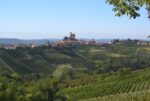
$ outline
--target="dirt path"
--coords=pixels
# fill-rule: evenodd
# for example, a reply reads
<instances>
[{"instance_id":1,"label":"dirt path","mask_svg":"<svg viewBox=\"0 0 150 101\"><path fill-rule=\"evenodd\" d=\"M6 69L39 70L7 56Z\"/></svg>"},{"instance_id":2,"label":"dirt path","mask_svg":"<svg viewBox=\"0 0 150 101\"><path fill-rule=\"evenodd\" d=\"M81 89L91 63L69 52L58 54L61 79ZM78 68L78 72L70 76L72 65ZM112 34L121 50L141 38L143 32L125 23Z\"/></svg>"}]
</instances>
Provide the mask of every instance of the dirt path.
<instances>
[{"instance_id":1,"label":"dirt path","mask_svg":"<svg viewBox=\"0 0 150 101\"><path fill-rule=\"evenodd\" d=\"M1 59L0 58L0 62L2 62L6 68L10 70L10 71L14 73L15 71L6 63Z\"/></svg>"}]
</instances>

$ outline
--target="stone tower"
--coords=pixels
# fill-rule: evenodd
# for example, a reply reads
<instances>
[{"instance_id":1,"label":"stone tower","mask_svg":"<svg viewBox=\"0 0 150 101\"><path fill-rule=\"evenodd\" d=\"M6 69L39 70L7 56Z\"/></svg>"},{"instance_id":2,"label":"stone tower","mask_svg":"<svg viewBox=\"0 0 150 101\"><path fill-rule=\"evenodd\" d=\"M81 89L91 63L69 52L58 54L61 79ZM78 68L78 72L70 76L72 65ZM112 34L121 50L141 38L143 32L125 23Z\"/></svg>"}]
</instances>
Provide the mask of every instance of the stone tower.
<instances>
[{"instance_id":1,"label":"stone tower","mask_svg":"<svg viewBox=\"0 0 150 101\"><path fill-rule=\"evenodd\" d=\"M70 33L70 40L75 40L76 38L75 39L75 34L71 32Z\"/></svg>"}]
</instances>

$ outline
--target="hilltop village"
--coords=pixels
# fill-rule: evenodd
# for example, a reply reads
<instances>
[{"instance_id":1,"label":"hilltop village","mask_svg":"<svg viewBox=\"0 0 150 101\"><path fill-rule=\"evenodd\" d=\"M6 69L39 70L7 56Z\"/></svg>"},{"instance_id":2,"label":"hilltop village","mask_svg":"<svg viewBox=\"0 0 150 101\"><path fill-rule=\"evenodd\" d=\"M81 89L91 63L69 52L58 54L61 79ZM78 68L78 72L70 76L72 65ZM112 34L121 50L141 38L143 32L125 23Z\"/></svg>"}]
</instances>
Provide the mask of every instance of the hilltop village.
<instances>
[{"instance_id":1,"label":"hilltop village","mask_svg":"<svg viewBox=\"0 0 150 101\"><path fill-rule=\"evenodd\" d=\"M69 37L65 36L63 40L61 41L56 42L51 45L54 46L67 46L70 45L68 46L73 45L96 45L97 43L94 39L90 40L82 40L76 39L76 37L75 33L70 32L70 36Z\"/></svg>"},{"instance_id":2,"label":"hilltop village","mask_svg":"<svg viewBox=\"0 0 150 101\"><path fill-rule=\"evenodd\" d=\"M17 48L29 48L44 47L56 47L65 46L69 46L84 45L82 46L89 45L111 45L112 43L107 42L103 43L101 42L97 42L93 39L89 40L85 40L84 38L84 40L78 39L76 38L76 34L71 32L70 33L69 32L70 36L65 36L62 40L53 42L47 42L47 43L43 45L31 44L33 43L26 45L28 44L22 44L20 43L16 45L10 44L0 44L0 48L6 49L9 50L15 50Z\"/></svg>"},{"instance_id":3,"label":"hilltop village","mask_svg":"<svg viewBox=\"0 0 150 101\"><path fill-rule=\"evenodd\" d=\"M118 40L120 39L115 40L117 39L110 41L112 42L99 42L94 39L94 38L90 40L88 39L78 39L76 38L76 34L72 32L71 33L70 31L69 36L65 36L62 40L58 41L50 42L49 41L46 43L42 45L34 44L33 43L27 44L18 43L17 45L11 44L0 44L0 48L8 50L15 50L17 48L30 48L45 47L56 47L71 46L79 46L77 45L84 46L88 46L86 45L93 46L108 46L113 44L117 42L121 42L126 43L130 41L135 41L137 45L150 45L150 42L149 41L135 40L128 39L124 40Z\"/></svg>"}]
</instances>

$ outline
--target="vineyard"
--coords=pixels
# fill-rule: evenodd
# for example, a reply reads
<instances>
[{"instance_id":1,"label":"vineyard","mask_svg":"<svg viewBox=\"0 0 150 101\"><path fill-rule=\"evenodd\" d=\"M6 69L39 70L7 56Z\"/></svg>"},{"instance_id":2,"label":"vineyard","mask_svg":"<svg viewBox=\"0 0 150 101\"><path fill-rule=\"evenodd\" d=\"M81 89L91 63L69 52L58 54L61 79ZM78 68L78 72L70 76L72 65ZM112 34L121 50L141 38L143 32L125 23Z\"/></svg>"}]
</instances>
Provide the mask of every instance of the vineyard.
<instances>
[{"instance_id":1,"label":"vineyard","mask_svg":"<svg viewBox=\"0 0 150 101\"><path fill-rule=\"evenodd\" d=\"M138 92L132 93L119 94L108 96L101 97L89 99L83 100L79 100L82 101L149 101L150 99L150 91L142 91Z\"/></svg>"},{"instance_id":2,"label":"vineyard","mask_svg":"<svg viewBox=\"0 0 150 101\"><path fill-rule=\"evenodd\" d=\"M81 47L83 46L73 47L44 47L32 49L28 48L19 48L15 50L8 50L0 49L0 101L150 101L150 52L150 46L139 46L133 41L129 43L117 43L110 46L89 46Z\"/></svg>"},{"instance_id":3,"label":"vineyard","mask_svg":"<svg viewBox=\"0 0 150 101\"><path fill-rule=\"evenodd\" d=\"M114 74L111 76L101 77L100 75L96 82L83 85L81 85L74 87L71 88L71 87L64 89L59 92L59 94L64 94L68 99L68 101L76 101L80 100L87 101L117 101L115 100L123 101L147 101L149 100L146 100L150 98L149 94L150 95L150 74L149 75L150 70L148 69L144 70L142 70L134 72L133 72L130 74L124 75L122 76L118 74ZM113 98L114 100L112 100Z\"/></svg>"}]
</instances>

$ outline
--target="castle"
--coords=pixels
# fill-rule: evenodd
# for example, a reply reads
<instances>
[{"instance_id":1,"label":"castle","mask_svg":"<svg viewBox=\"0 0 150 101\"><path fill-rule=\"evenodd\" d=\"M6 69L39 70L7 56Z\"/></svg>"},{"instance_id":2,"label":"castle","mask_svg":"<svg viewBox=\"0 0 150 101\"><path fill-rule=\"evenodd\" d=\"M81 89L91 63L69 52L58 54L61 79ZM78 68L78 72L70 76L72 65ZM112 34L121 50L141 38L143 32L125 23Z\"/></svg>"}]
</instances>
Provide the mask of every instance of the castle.
<instances>
[{"instance_id":1,"label":"castle","mask_svg":"<svg viewBox=\"0 0 150 101\"><path fill-rule=\"evenodd\" d=\"M65 36L62 41L56 42L51 46L68 46L81 45L96 45L96 41L94 39L92 40L82 40L76 39L76 37L75 33L70 32L70 36L69 37Z\"/></svg>"},{"instance_id":2,"label":"castle","mask_svg":"<svg viewBox=\"0 0 150 101\"><path fill-rule=\"evenodd\" d=\"M75 33L70 32L70 36L69 37L65 36L63 40L64 41L77 41L75 34Z\"/></svg>"}]
</instances>

